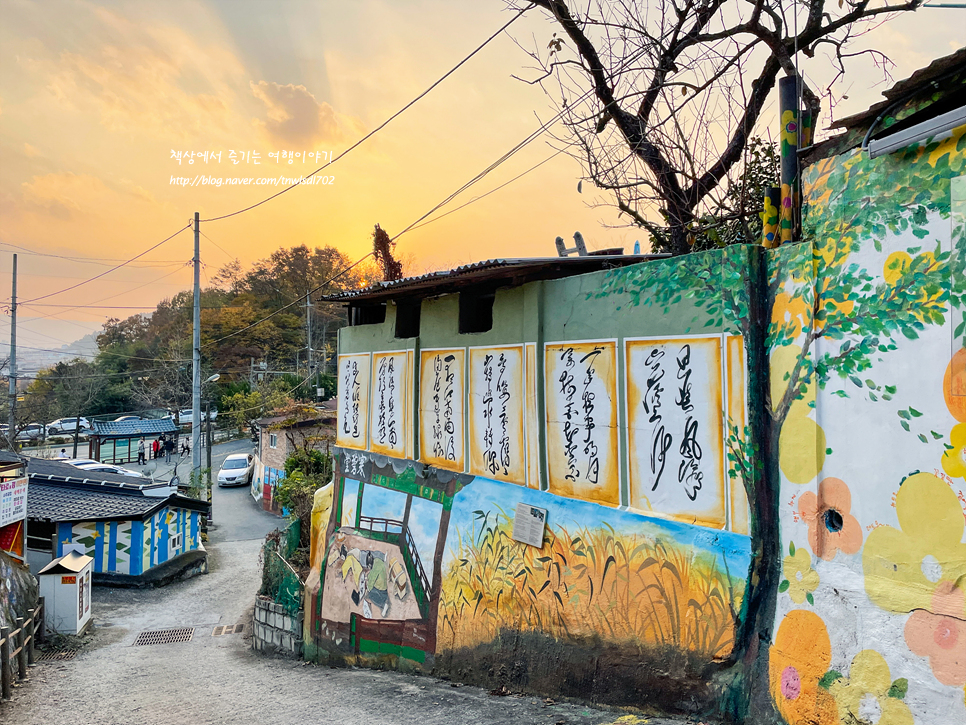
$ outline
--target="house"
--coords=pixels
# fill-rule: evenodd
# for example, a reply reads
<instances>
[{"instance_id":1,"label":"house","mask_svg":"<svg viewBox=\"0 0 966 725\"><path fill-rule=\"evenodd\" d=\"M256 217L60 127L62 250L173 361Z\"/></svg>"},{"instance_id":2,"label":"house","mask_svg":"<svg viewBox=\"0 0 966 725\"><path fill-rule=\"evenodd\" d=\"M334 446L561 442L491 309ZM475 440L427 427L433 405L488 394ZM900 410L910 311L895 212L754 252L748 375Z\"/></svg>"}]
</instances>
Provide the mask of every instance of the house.
<instances>
[{"instance_id":1,"label":"house","mask_svg":"<svg viewBox=\"0 0 966 725\"><path fill-rule=\"evenodd\" d=\"M739 245L670 259L621 256L489 261L328 297L347 306L350 325L340 330L335 489L318 561L306 585L304 655L316 661L431 671L473 683L740 722L861 720L874 710L902 722L966 722L966 667L954 654L966 639L966 331L966 50L960 50L897 84L880 107L839 122L843 135L802 152L802 238L789 223L764 246ZM799 113L783 119L782 138L795 157Z\"/></svg>"},{"instance_id":2,"label":"house","mask_svg":"<svg viewBox=\"0 0 966 725\"><path fill-rule=\"evenodd\" d=\"M93 583L115 586L142 586L160 583L207 571L207 554L201 542L201 518L208 513L209 503L180 495L165 483L131 483L137 479L113 474L87 472L61 462L30 458L28 465L29 492L27 506L27 559L32 571L37 572L52 560L71 550L94 557Z\"/></svg>"},{"instance_id":3,"label":"house","mask_svg":"<svg viewBox=\"0 0 966 725\"><path fill-rule=\"evenodd\" d=\"M101 421L96 419L92 421L93 429L90 435L91 458L102 462L120 464L138 461L138 442L143 438L145 442L145 451L148 459L151 455L151 443L162 435L175 438L177 451L178 428L171 418L121 421Z\"/></svg>"},{"instance_id":4,"label":"house","mask_svg":"<svg viewBox=\"0 0 966 725\"><path fill-rule=\"evenodd\" d=\"M336 416L335 401L330 400L313 407L302 407L288 413L265 417L256 421L259 437L256 464L251 483L251 493L254 499L261 502L264 509L279 514L283 512L274 502L274 492L279 482L285 475L285 462L296 449L306 448L329 452L334 436Z\"/></svg>"}]
</instances>

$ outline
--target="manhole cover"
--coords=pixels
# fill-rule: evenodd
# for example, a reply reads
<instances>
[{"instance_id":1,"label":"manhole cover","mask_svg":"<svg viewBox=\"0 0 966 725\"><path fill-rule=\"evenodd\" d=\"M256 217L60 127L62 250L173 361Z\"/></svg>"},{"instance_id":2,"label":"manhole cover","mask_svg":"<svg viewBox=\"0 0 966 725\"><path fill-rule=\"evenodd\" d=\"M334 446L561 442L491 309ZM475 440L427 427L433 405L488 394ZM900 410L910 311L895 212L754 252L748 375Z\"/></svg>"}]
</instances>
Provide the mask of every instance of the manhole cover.
<instances>
[{"instance_id":1,"label":"manhole cover","mask_svg":"<svg viewBox=\"0 0 966 725\"><path fill-rule=\"evenodd\" d=\"M244 624L237 624L233 625L228 625L215 627L212 633L214 637L242 633L244 630Z\"/></svg>"},{"instance_id":2,"label":"manhole cover","mask_svg":"<svg viewBox=\"0 0 966 725\"><path fill-rule=\"evenodd\" d=\"M138 646L172 643L187 642L191 640L194 632L194 628L180 628L173 629L143 632L139 634L132 646Z\"/></svg>"},{"instance_id":3,"label":"manhole cover","mask_svg":"<svg viewBox=\"0 0 966 725\"><path fill-rule=\"evenodd\" d=\"M73 649L60 649L62 650L42 651L36 652L38 661L61 661L73 659L77 653L77 650Z\"/></svg>"}]
</instances>

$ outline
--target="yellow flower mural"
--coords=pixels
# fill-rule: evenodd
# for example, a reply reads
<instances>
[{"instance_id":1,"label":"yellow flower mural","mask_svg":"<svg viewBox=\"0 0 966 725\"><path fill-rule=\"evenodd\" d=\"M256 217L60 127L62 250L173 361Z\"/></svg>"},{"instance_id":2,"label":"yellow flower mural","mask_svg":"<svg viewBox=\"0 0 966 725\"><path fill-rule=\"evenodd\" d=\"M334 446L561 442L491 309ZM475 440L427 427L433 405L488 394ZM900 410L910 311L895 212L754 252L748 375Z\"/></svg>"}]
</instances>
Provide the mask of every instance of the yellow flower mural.
<instances>
[{"instance_id":1,"label":"yellow flower mural","mask_svg":"<svg viewBox=\"0 0 966 725\"><path fill-rule=\"evenodd\" d=\"M781 432L779 444L779 465L786 478L792 483L805 484L815 479L824 464L827 444L825 432L810 416L815 400L815 386L810 384L801 397L793 402ZM776 409L788 384L789 376L802 352L802 347L793 344L776 349L771 354L770 371L772 407Z\"/></svg>"},{"instance_id":2,"label":"yellow flower mural","mask_svg":"<svg viewBox=\"0 0 966 725\"><path fill-rule=\"evenodd\" d=\"M873 650L863 650L853 658L848 678L842 677L831 683L829 689L836 702L840 722L849 725L872 723L879 725L914 725L914 720L911 712L903 700L907 683L903 680L892 681L889 667L882 655Z\"/></svg>"},{"instance_id":3,"label":"yellow flower mural","mask_svg":"<svg viewBox=\"0 0 966 725\"><path fill-rule=\"evenodd\" d=\"M820 582L819 574L812 567L811 556L807 550L802 548L795 549L793 541L790 545L790 555L784 558L783 565L783 573L785 578L779 586L779 591L788 593L793 602L800 605L807 600L810 604L814 604L812 593L818 586Z\"/></svg>"},{"instance_id":4,"label":"yellow flower mural","mask_svg":"<svg viewBox=\"0 0 966 725\"><path fill-rule=\"evenodd\" d=\"M876 527L868 536L863 552L864 579L866 592L874 604L887 611L903 613L920 609L932 612L934 594L942 582L957 582L966 575L966 544L962 543L966 523L962 507L956 493L942 480L930 473L918 473L906 479L896 495L895 503L900 529L889 526ZM966 609L957 615L966 618Z\"/></svg>"},{"instance_id":5,"label":"yellow flower mural","mask_svg":"<svg viewBox=\"0 0 966 725\"><path fill-rule=\"evenodd\" d=\"M951 448L947 449L942 456L941 463L944 470L947 474L953 478L966 477L966 423L962 423L953 427L950 433L950 442Z\"/></svg>"},{"instance_id":6,"label":"yellow flower mural","mask_svg":"<svg viewBox=\"0 0 966 725\"><path fill-rule=\"evenodd\" d=\"M833 725L837 723L835 702L830 693L819 685L831 662L831 643L826 627L822 619L809 610L793 610L784 617L769 653L769 680L772 697L778 711L789 725Z\"/></svg>"}]
</instances>

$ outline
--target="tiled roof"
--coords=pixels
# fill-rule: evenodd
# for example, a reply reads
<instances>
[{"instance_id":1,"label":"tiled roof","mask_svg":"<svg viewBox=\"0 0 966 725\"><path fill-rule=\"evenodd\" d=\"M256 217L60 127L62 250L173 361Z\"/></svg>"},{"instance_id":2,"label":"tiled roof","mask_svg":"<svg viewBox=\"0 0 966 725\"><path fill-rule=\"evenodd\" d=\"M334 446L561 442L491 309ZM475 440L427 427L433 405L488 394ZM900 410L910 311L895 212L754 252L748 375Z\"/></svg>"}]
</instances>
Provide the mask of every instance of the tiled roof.
<instances>
[{"instance_id":1,"label":"tiled roof","mask_svg":"<svg viewBox=\"0 0 966 725\"><path fill-rule=\"evenodd\" d=\"M146 497L139 492L114 489L100 491L67 483L62 484L34 481L30 482L27 499L28 519L38 519L50 521L74 521L97 520L116 518L140 518L153 509L165 504L167 499Z\"/></svg>"},{"instance_id":2,"label":"tiled roof","mask_svg":"<svg viewBox=\"0 0 966 725\"><path fill-rule=\"evenodd\" d=\"M162 433L175 433L178 429L170 418L161 419L148 419L132 421L92 421L93 434L103 438L123 438L160 435Z\"/></svg>"}]
</instances>

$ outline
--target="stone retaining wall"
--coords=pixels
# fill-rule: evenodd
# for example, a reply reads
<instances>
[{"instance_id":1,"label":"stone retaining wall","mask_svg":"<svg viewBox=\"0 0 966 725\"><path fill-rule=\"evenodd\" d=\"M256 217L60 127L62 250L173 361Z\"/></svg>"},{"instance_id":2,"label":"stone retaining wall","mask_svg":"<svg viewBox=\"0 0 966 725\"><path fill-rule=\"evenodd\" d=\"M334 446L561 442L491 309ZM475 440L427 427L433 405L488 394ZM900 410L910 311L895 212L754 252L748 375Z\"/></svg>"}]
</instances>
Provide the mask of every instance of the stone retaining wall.
<instances>
[{"instance_id":1,"label":"stone retaining wall","mask_svg":"<svg viewBox=\"0 0 966 725\"><path fill-rule=\"evenodd\" d=\"M290 615L284 607L260 596L255 601L253 628L253 646L255 650L264 654L278 654L299 658L302 652L303 611L299 611L295 616Z\"/></svg>"}]
</instances>

